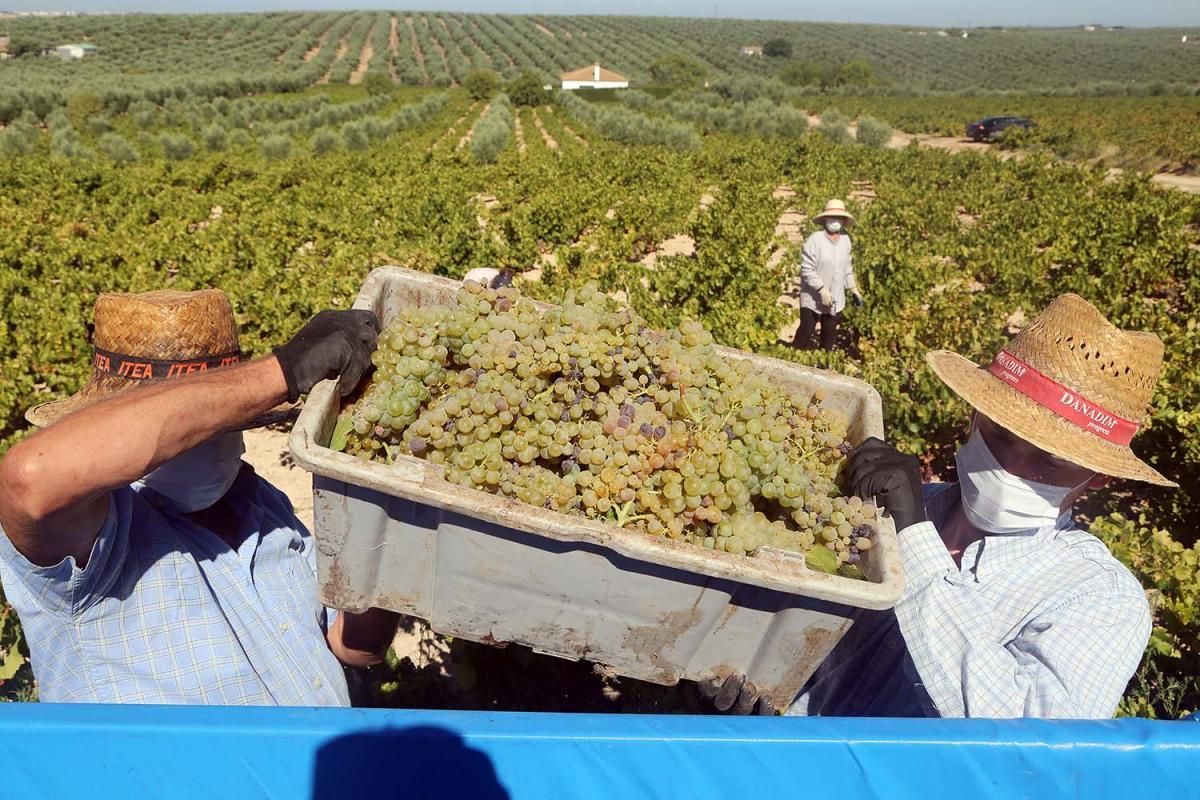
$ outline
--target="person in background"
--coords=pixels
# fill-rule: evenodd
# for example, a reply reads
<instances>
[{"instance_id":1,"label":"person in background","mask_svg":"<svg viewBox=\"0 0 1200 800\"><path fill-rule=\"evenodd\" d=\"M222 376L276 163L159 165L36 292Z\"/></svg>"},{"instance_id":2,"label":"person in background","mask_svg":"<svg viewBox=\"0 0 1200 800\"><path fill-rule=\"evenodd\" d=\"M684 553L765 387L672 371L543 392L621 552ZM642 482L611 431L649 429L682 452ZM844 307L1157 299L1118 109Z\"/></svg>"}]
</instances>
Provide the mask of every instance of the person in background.
<instances>
[{"instance_id":1,"label":"person in background","mask_svg":"<svg viewBox=\"0 0 1200 800\"><path fill-rule=\"evenodd\" d=\"M1068 293L1055 300L984 367L946 350L926 356L934 373L974 409L970 435L956 455L958 483L921 485L918 460L872 438L850 453L844 473L846 490L863 498L874 498L895 520L905 581L901 601L889 612L862 611L792 705L789 715L1110 718L1140 661L1153 624L1140 582L1096 538L1074 526L1071 507L1085 492L1102 488L1114 478L1177 486L1134 454L1129 444L1146 415L1162 365L1163 345L1154 334L1119 330L1082 297ZM706 687L719 709L768 712L743 675Z\"/></svg>"},{"instance_id":2,"label":"person in background","mask_svg":"<svg viewBox=\"0 0 1200 800\"><path fill-rule=\"evenodd\" d=\"M103 294L96 301L91 380L74 396L30 409L26 417L41 430L11 448L0 462L0 581L23 626L42 700L59 702L291 705L349 705L342 665L365 666L380 662L395 632L397 615L380 609L332 615L318 601L314 542L284 495L243 462L242 430L284 419L295 401L323 379L338 377L342 395L352 391L368 367L380 325L368 311L323 311L270 356L242 364L233 309L222 291Z\"/></svg>"},{"instance_id":3,"label":"person in background","mask_svg":"<svg viewBox=\"0 0 1200 800\"><path fill-rule=\"evenodd\" d=\"M854 217L847 212L844 202L838 199L831 199L813 221L822 227L809 236L801 250L800 325L791 344L798 349L813 349L816 326L820 322L820 347L830 352L835 346L839 316L845 307L847 291L859 306L864 302L852 268L851 241L846 229L854 224Z\"/></svg>"}]
</instances>

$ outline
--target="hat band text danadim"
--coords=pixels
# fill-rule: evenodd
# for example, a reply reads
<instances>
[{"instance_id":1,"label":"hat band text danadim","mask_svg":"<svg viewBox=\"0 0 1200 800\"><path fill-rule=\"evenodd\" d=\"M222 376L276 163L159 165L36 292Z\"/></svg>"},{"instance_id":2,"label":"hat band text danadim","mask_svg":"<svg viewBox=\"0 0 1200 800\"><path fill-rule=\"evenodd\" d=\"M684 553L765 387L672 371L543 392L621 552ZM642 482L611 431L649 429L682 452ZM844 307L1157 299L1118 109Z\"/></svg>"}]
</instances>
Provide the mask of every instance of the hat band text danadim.
<instances>
[{"instance_id":1,"label":"hat band text danadim","mask_svg":"<svg viewBox=\"0 0 1200 800\"><path fill-rule=\"evenodd\" d=\"M94 347L93 368L98 371L132 380L145 380L182 377L191 374L205 372L212 369L236 365L240 362L240 356L238 352L179 360L161 360L116 353Z\"/></svg>"},{"instance_id":2,"label":"hat band text danadim","mask_svg":"<svg viewBox=\"0 0 1200 800\"><path fill-rule=\"evenodd\" d=\"M1001 350L988 368L991 373L1019 392L1060 417L1108 441L1125 446L1129 445L1138 429L1138 423L1122 418L1090 401L1075 391L1053 380L1006 350Z\"/></svg>"}]
</instances>

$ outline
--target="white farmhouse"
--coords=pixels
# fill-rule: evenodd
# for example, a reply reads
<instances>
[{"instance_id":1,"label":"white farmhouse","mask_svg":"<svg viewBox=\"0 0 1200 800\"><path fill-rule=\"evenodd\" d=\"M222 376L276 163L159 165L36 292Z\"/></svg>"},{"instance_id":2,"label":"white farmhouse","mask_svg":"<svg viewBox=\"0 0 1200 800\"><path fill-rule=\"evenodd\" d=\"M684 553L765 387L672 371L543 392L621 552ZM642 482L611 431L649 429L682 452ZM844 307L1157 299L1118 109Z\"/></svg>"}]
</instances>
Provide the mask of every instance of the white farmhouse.
<instances>
[{"instance_id":1,"label":"white farmhouse","mask_svg":"<svg viewBox=\"0 0 1200 800\"><path fill-rule=\"evenodd\" d=\"M562 90L572 90L584 88L609 89L620 89L629 87L629 80L622 75L601 67L598 62L590 66L560 74Z\"/></svg>"},{"instance_id":2,"label":"white farmhouse","mask_svg":"<svg viewBox=\"0 0 1200 800\"><path fill-rule=\"evenodd\" d=\"M54 49L54 54L58 57L64 60L80 60L87 56L96 54L98 50L96 45L89 43L81 44L66 44L58 46Z\"/></svg>"}]
</instances>

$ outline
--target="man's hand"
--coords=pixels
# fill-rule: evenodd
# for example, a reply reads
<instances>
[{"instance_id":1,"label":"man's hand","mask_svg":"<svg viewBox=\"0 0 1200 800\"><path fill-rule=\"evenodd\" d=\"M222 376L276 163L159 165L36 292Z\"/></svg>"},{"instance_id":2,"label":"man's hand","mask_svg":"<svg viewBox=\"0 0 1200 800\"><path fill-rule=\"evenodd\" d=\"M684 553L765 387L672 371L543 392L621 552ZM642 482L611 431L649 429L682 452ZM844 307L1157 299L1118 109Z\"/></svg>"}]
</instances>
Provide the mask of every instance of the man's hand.
<instances>
[{"instance_id":1,"label":"man's hand","mask_svg":"<svg viewBox=\"0 0 1200 800\"><path fill-rule=\"evenodd\" d=\"M845 488L849 493L874 502L886 509L894 519L897 531L926 520L919 463L916 457L904 454L877 438L869 437L849 454L845 471Z\"/></svg>"},{"instance_id":2,"label":"man's hand","mask_svg":"<svg viewBox=\"0 0 1200 800\"><path fill-rule=\"evenodd\" d=\"M833 299L830 290L826 287L822 287L819 291L819 297L823 306L827 308L832 308L833 304Z\"/></svg>"},{"instance_id":3,"label":"man's hand","mask_svg":"<svg viewBox=\"0 0 1200 800\"><path fill-rule=\"evenodd\" d=\"M769 716L775 715L776 709L769 699L759 695L755 686L742 674L732 674L724 680L714 679L699 683L701 694L712 701L717 710L738 715L755 714Z\"/></svg>"},{"instance_id":4,"label":"man's hand","mask_svg":"<svg viewBox=\"0 0 1200 800\"><path fill-rule=\"evenodd\" d=\"M378 320L373 312L362 310L339 311L327 310L317 314L288 342L274 351L287 383L288 401L293 403L303 394L308 394L318 381L339 376L338 388L340 395L344 397L353 391L370 365L380 328Z\"/></svg>"},{"instance_id":5,"label":"man's hand","mask_svg":"<svg viewBox=\"0 0 1200 800\"><path fill-rule=\"evenodd\" d=\"M852 290L852 295L854 304L858 307L863 306L865 301L861 292L859 289L856 288Z\"/></svg>"},{"instance_id":6,"label":"man's hand","mask_svg":"<svg viewBox=\"0 0 1200 800\"><path fill-rule=\"evenodd\" d=\"M361 613L339 612L328 632L326 638L332 652L344 665L355 667L373 666L384 661L387 650L395 636L399 620L399 614L385 609L371 608Z\"/></svg>"}]
</instances>

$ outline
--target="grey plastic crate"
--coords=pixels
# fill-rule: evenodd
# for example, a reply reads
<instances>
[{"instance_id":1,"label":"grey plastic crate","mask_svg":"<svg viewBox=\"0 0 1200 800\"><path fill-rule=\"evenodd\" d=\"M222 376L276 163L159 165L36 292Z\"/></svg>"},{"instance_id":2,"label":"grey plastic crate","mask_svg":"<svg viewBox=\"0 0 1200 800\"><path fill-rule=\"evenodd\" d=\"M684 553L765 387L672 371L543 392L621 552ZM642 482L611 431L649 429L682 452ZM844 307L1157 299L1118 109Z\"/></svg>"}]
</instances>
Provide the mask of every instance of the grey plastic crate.
<instances>
[{"instance_id":1,"label":"grey plastic crate","mask_svg":"<svg viewBox=\"0 0 1200 800\"><path fill-rule=\"evenodd\" d=\"M849 627L852 608L885 609L896 603L903 583L894 527L889 518L881 519L875 545L860 562L870 581L857 581L806 569L802 555L777 552L750 557L728 554L562 514L446 482L438 465L401 455L394 464L367 463L327 448L340 406L332 380L313 390L289 438L294 459L314 474L314 507L321 597L327 605L352 612L378 606L428 620L434 631L485 643L518 642L538 652L601 663L618 674L666 685L742 672L779 706L785 706ZM849 441L883 435L879 394L867 384L841 375L730 349L721 349L729 359L748 360L782 386L807 394L821 387L827 404L850 415ZM381 267L369 274L354 307L374 310L385 325L405 306L449 304L459 283L396 267Z\"/></svg>"}]
</instances>

